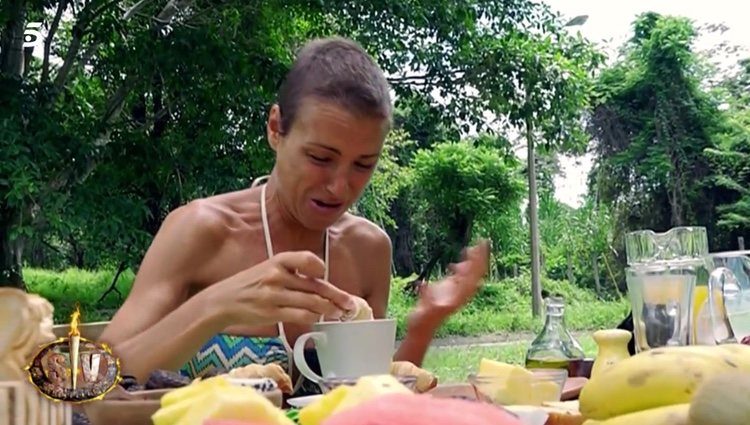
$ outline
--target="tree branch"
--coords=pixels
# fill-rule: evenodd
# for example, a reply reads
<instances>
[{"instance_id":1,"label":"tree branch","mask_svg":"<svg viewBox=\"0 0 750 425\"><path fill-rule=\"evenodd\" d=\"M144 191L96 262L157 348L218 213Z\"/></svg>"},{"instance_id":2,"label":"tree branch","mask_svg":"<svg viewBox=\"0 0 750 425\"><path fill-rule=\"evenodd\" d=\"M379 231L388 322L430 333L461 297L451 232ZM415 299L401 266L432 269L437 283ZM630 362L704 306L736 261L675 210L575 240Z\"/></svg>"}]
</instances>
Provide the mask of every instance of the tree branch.
<instances>
[{"instance_id":1,"label":"tree branch","mask_svg":"<svg viewBox=\"0 0 750 425\"><path fill-rule=\"evenodd\" d=\"M44 44L44 53L42 71L41 81L44 85L49 79L49 67L50 63L49 58L51 49L52 41L58 29L61 17L66 8L67 8L68 0L60 0L53 20L51 24L46 38Z\"/></svg>"},{"instance_id":2,"label":"tree branch","mask_svg":"<svg viewBox=\"0 0 750 425\"><path fill-rule=\"evenodd\" d=\"M128 75L119 87L107 101L101 121L101 132L93 143L97 151L111 142L111 127L119 117L125 104L127 96L136 82L136 75ZM92 173L98 162L98 158L95 152L87 159L82 171L78 174L70 167L60 173L50 181L47 188L52 191L56 191L73 183L81 184ZM176 15L186 9L192 4L193 0L170 0L160 13L154 17L157 32L165 25L169 24ZM116 3L110 1L109 5ZM108 6L103 6L100 10Z\"/></svg>"},{"instance_id":3,"label":"tree branch","mask_svg":"<svg viewBox=\"0 0 750 425\"><path fill-rule=\"evenodd\" d=\"M140 11L150 0L140 0L140 1L131 7L130 9L126 10L123 16L123 20L127 20Z\"/></svg>"},{"instance_id":4,"label":"tree branch","mask_svg":"<svg viewBox=\"0 0 750 425\"><path fill-rule=\"evenodd\" d=\"M83 38L87 33L89 25L99 16L111 7L116 6L119 0L111 0L94 11L94 1L85 5L80 14L80 18L73 27L72 34L73 36L69 47L62 65L58 73L54 83L56 91L59 93L66 82L81 48Z\"/></svg>"}]
</instances>

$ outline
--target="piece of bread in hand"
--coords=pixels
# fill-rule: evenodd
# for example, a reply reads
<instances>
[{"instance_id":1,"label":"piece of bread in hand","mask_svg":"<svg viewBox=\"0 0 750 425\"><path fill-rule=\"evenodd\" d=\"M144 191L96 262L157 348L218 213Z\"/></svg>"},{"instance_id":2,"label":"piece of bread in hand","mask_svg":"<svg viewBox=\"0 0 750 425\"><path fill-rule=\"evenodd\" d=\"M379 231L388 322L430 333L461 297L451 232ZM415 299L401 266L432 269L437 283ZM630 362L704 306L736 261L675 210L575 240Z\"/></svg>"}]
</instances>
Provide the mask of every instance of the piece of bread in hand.
<instances>
[{"instance_id":1,"label":"piece of bread in hand","mask_svg":"<svg viewBox=\"0 0 750 425\"><path fill-rule=\"evenodd\" d=\"M436 386L438 381L434 375L428 371L418 367L412 363L407 361L396 361L391 363L391 367L390 374L396 376L416 376L415 392L422 393L428 391Z\"/></svg>"},{"instance_id":2,"label":"piece of bread in hand","mask_svg":"<svg viewBox=\"0 0 750 425\"><path fill-rule=\"evenodd\" d=\"M360 297L352 295L351 296L355 303L355 308L351 310L345 312L343 317L339 320L344 321L352 321L373 320L374 318L373 311L367 302L367 301Z\"/></svg>"},{"instance_id":3,"label":"piece of bread in hand","mask_svg":"<svg viewBox=\"0 0 750 425\"><path fill-rule=\"evenodd\" d=\"M275 382L282 393L289 394L293 391L291 378L281 366L275 363L272 363L263 365L255 364L250 364L246 366L233 369L229 371L228 376L234 378L244 378L248 379L267 378L271 379Z\"/></svg>"}]
</instances>

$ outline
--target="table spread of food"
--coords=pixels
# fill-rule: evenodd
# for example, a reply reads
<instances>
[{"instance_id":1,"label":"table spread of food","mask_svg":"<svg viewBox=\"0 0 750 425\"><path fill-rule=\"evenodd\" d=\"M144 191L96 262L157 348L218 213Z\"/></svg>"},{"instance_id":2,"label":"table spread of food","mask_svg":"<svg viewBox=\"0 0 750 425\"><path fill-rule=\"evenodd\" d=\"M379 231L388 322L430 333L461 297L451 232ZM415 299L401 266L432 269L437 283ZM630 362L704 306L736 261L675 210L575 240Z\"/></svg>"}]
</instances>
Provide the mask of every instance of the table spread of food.
<instances>
[{"instance_id":1,"label":"table spread of food","mask_svg":"<svg viewBox=\"0 0 750 425\"><path fill-rule=\"evenodd\" d=\"M285 382L287 378L274 369L254 367L196 380L185 386L166 391L158 400L149 420L155 425L365 425L430 425L434 424L477 425L735 425L750 424L750 407L747 397L750 392L750 347L739 343L715 346L687 346L658 348L596 367L595 373L562 402L567 372L555 374L543 369L531 369L490 359L482 359L475 375L470 376L467 383L440 385L429 372L405 363L395 365L392 374L364 376L351 383L331 388L302 407L284 407L272 394L280 389L277 384L259 386L267 376L273 375L271 382ZM402 380L400 373L417 374L421 379ZM112 408L103 401L100 408Z\"/></svg>"}]
</instances>

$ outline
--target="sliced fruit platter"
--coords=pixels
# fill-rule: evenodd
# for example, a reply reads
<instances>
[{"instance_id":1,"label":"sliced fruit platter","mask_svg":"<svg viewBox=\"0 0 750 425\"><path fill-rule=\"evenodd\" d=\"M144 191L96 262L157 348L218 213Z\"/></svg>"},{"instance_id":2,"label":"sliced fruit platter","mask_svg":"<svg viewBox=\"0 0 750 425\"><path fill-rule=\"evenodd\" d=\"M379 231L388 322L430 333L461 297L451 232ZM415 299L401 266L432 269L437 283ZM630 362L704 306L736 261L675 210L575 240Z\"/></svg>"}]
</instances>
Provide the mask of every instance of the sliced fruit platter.
<instances>
[{"instance_id":1,"label":"sliced fruit platter","mask_svg":"<svg viewBox=\"0 0 750 425\"><path fill-rule=\"evenodd\" d=\"M431 425L439 424L468 425L750 425L750 347L738 343L717 346L664 347L643 352L600 368L590 380L584 380L578 400L560 401L566 382L574 381L563 372L533 370L488 359L481 360L476 374L470 376L467 384L436 385L436 379L424 380L421 387L407 385L395 374L369 376L331 388L300 408L283 409L260 387L237 385L227 374L193 382L186 386L166 391L149 417L154 425ZM113 425L112 421L100 424L92 421L92 425Z\"/></svg>"}]
</instances>

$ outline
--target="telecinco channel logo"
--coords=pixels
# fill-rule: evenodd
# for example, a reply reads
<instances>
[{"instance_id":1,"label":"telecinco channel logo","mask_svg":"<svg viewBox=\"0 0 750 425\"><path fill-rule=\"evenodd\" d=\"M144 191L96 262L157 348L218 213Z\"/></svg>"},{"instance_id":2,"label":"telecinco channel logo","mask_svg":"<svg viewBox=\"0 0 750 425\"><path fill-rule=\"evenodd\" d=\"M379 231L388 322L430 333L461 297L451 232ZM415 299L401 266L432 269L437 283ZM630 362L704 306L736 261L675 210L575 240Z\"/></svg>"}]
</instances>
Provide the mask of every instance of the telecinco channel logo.
<instances>
[{"instance_id":1,"label":"telecinco channel logo","mask_svg":"<svg viewBox=\"0 0 750 425\"><path fill-rule=\"evenodd\" d=\"M42 46L44 40L41 31L43 24L42 22L28 22L24 31L24 35L23 48L34 48Z\"/></svg>"}]
</instances>

